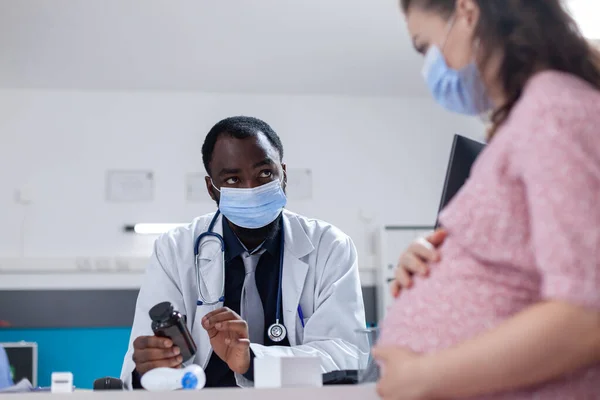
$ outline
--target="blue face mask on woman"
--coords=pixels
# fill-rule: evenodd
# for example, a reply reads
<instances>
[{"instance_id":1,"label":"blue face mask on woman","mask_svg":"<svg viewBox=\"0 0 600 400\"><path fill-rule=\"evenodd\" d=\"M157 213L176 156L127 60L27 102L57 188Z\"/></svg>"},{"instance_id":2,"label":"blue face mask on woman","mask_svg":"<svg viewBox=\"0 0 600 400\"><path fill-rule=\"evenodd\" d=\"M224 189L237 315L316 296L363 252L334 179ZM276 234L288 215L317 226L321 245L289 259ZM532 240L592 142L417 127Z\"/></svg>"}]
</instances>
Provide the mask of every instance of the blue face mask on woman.
<instances>
[{"instance_id":1,"label":"blue face mask on woman","mask_svg":"<svg viewBox=\"0 0 600 400\"><path fill-rule=\"evenodd\" d=\"M266 184L253 188L235 188L223 187L219 190L213 185L216 190L220 192L219 209L224 216L233 224L240 227L250 229L257 229L266 226L275 220L281 213L287 202L287 198L284 192L281 181L276 180Z\"/></svg>"},{"instance_id":2,"label":"blue face mask on woman","mask_svg":"<svg viewBox=\"0 0 600 400\"><path fill-rule=\"evenodd\" d=\"M473 61L460 70L451 69L447 64L442 51L453 26L454 18L450 23L443 47L431 46L427 52L422 72L424 78L436 102L450 111L471 116L483 114L491 110L493 105L487 94L476 63Z\"/></svg>"}]
</instances>

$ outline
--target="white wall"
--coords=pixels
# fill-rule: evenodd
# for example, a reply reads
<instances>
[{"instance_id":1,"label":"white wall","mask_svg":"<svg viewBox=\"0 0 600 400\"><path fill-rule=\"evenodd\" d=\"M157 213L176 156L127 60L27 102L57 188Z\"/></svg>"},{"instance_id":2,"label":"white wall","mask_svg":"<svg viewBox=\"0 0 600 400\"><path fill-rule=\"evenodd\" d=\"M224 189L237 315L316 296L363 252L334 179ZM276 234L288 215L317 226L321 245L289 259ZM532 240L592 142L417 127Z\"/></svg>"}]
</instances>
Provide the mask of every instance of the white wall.
<instances>
[{"instance_id":1,"label":"white wall","mask_svg":"<svg viewBox=\"0 0 600 400\"><path fill-rule=\"evenodd\" d=\"M297 212L330 221L354 238L364 264L372 262L368 256L371 250L368 235L375 224L430 224L434 221L453 132L482 137L482 126L478 121L454 116L442 111L428 99L366 98L238 95L162 92L80 92L0 90L0 257L148 256L153 238L122 233L123 224L137 222L182 222L215 209L209 198L204 203L190 204L185 202L184 177L187 172L203 171L200 148L205 135L213 124L223 117L241 114L259 117L271 124L283 139L288 168L312 168L314 179L312 201L290 201L289 208ZM148 204L110 204L105 202L105 173L107 169L149 169L155 172L155 201ZM26 207L14 201L15 189L27 187L34 201ZM371 225L365 224L360 215L375 219Z\"/></svg>"}]
</instances>

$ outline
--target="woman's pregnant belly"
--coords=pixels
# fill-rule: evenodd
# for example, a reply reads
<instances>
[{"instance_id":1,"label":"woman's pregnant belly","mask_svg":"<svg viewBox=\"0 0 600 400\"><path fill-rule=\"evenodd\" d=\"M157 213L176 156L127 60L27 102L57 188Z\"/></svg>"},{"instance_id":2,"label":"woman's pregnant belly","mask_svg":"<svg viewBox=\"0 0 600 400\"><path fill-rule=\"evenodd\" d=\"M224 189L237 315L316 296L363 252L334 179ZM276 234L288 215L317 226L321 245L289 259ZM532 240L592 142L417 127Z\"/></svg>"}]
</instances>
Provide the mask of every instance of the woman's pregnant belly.
<instances>
[{"instance_id":1,"label":"woman's pregnant belly","mask_svg":"<svg viewBox=\"0 0 600 400\"><path fill-rule=\"evenodd\" d=\"M449 237L441 250L441 262L431 265L430 277L424 278L416 277L413 288L402 291L400 296L389 309L381 325L380 344L406 347L418 352L427 352L449 347L493 328L503 321L539 299L539 277L523 270L508 266L485 264L471 256Z\"/></svg>"}]
</instances>

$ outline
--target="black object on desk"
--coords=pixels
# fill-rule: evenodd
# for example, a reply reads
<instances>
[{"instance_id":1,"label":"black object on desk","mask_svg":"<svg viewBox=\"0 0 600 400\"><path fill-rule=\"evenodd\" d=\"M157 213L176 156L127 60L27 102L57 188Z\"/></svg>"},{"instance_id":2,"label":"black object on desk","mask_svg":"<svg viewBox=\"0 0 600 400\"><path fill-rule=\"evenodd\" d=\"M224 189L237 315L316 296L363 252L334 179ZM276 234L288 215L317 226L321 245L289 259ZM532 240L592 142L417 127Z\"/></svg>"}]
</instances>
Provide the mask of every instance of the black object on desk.
<instances>
[{"instance_id":1,"label":"black object on desk","mask_svg":"<svg viewBox=\"0 0 600 400\"><path fill-rule=\"evenodd\" d=\"M332 371L328 373L323 374L323 385L349 385L358 383L358 370L339 370L337 371Z\"/></svg>"},{"instance_id":2,"label":"black object on desk","mask_svg":"<svg viewBox=\"0 0 600 400\"><path fill-rule=\"evenodd\" d=\"M124 390L124 385L121 379L110 377L104 377L95 380L93 386L93 391L102 390Z\"/></svg>"}]
</instances>

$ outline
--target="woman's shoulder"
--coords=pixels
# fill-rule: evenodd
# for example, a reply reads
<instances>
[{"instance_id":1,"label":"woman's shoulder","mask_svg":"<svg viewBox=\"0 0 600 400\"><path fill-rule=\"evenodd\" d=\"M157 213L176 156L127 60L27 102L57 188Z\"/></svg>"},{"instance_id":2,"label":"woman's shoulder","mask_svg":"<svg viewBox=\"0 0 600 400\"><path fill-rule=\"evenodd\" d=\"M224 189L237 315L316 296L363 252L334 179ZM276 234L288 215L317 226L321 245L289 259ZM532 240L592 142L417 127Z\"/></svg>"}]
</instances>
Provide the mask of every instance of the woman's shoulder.
<instances>
[{"instance_id":1,"label":"woman's shoulder","mask_svg":"<svg viewBox=\"0 0 600 400\"><path fill-rule=\"evenodd\" d=\"M600 90L589 83L573 75L558 71L543 71L533 76L527 84L520 99L513 109L510 116L502 130L511 131L513 138L520 143L518 147L535 145L541 141L547 142L551 141L558 145L570 146L575 142L584 142L598 149L600 145L600 135L596 134L600 123Z\"/></svg>"},{"instance_id":2,"label":"woman's shoulder","mask_svg":"<svg viewBox=\"0 0 600 400\"><path fill-rule=\"evenodd\" d=\"M524 95L531 95L543 98L557 99L564 98L564 95L583 94L585 95L600 96L600 91L588 82L575 75L557 70L545 70L537 73L532 76L527 83L524 90Z\"/></svg>"},{"instance_id":3,"label":"woman's shoulder","mask_svg":"<svg viewBox=\"0 0 600 400\"><path fill-rule=\"evenodd\" d=\"M516 105L514 110L518 112L521 109L526 109L530 112L545 114L549 113L553 115L567 117L573 117L584 116L586 110L600 110L600 89L594 86L588 82L574 75L560 71L550 70L537 73L529 80L524 89L520 100Z\"/></svg>"}]
</instances>

